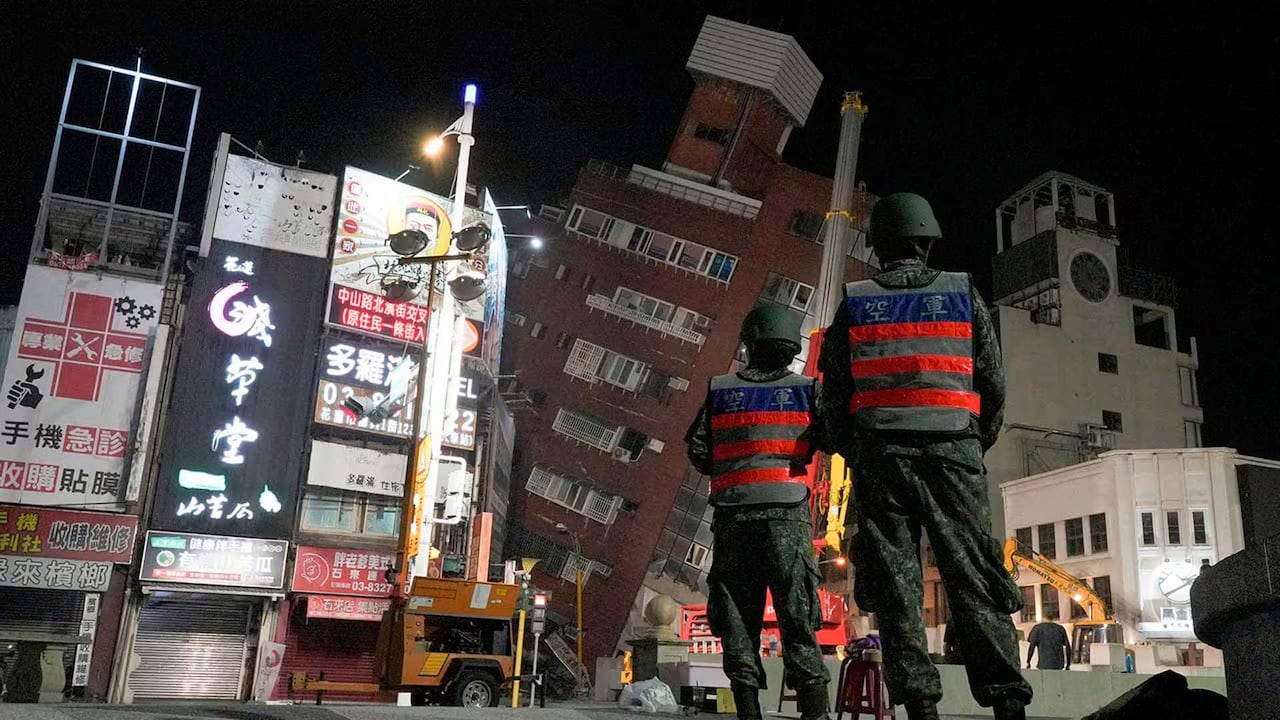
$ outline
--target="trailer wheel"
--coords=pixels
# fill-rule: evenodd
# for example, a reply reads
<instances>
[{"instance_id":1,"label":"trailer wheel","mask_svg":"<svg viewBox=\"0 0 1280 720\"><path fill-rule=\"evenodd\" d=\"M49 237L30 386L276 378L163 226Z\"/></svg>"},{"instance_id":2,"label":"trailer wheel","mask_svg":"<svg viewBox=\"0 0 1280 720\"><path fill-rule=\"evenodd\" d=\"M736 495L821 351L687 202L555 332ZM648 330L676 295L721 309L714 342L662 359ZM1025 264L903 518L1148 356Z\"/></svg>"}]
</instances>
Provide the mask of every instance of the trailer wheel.
<instances>
[{"instance_id":1,"label":"trailer wheel","mask_svg":"<svg viewBox=\"0 0 1280 720\"><path fill-rule=\"evenodd\" d=\"M469 670L461 673L451 686L451 705L465 707L497 707L499 698L497 684L490 673L482 671Z\"/></svg>"},{"instance_id":2,"label":"trailer wheel","mask_svg":"<svg viewBox=\"0 0 1280 720\"><path fill-rule=\"evenodd\" d=\"M428 694L426 690L414 690L410 692L410 702L411 706L419 707L428 705Z\"/></svg>"}]
</instances>

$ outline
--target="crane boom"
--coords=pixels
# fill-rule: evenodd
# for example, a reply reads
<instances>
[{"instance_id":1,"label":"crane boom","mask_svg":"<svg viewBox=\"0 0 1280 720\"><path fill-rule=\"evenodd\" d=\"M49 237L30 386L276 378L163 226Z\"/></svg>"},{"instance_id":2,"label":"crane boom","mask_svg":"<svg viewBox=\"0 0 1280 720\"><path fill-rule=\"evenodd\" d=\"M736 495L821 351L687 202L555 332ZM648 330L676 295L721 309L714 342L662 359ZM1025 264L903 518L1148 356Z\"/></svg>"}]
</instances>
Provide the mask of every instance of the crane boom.
<instances>
[{"instance_id":1,"label":"crane boom","mask_svg":"<svg viewBox=\"0 0 1280 720\"><path fill-rule=\"evenodd\" d=\"M1041 577L1053 587L1068 594L1074 601L1087 611L1090 623L1115 623L1114 618L1108 613L1105 601L1090 587L1082 580L1069 573L1056 563L1034 550L1019 543L1015 537L1008 537L1004 544L1004 563L1006 570L1016 577L1019 568L1024 567Z\"/></svg>"}]
</instances>

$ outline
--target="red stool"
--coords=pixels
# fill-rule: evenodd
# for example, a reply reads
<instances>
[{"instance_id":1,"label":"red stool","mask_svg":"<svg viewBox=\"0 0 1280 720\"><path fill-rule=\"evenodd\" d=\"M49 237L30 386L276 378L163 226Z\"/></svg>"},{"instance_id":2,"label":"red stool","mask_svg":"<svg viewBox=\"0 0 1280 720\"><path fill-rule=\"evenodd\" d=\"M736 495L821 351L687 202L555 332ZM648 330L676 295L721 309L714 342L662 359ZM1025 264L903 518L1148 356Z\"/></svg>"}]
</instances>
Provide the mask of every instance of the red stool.
<instances>
[{"instance_id":1,"label":"red stool","mask_svg":"<svg viewBox=\"0 0 1280 720\"><path fill-rule=\"evenodd\" d=\"M869 713L876 720L891 720L894 716L893 705L887 700L887 689L884 682L882 662L874 660L866 660L855 657L848 657L842 663L839 679L839 689L837 697L837 720L842 720L844 712L849 711L856 720Z\"/></svg>"}]
</instances>

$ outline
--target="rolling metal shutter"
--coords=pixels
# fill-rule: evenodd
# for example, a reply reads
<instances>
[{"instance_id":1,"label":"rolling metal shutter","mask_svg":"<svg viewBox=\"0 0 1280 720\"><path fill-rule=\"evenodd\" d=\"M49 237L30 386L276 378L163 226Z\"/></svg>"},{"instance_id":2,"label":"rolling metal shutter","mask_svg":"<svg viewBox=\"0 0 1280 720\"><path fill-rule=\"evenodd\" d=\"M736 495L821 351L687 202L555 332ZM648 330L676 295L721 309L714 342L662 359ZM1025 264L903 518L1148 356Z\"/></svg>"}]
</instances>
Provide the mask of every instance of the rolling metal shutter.
<instances>
[{"instance_id":1,"label":"rolling metal shutter","mask_svg":"<svg viewBox=\"0 0 1280 720\"><path fill-rule=\"evenodd\" d=\"M246 638L251 618L260 601L220 602L148 598L141 612L134 651L141 659L140 665L131 673L129 684L135 699L240 699L244 671Z\"/></svg>"},{"instance_id":2,"label":"rolling metal shutter","mask_svg":"<svg viewBox=\"0 0 1280 720\"><path fill-rule=\"evenodd\" d=\"M307 619L304 612L302 617L295 616L288 630L285 652L275 697L279 699L288 697L290 675L295 672L305 672L312 676L323 673L326 680L346 682L376 683L376 646L379 627L378 622L326 619ZM369 701L388 700L388 696L377 694L369 695L342 693L333 695L333 700L350 701Z\"/></svg>"},{"instance_id":3,"label":"rolling metal shutter","mask_svg":"<svg viewBox=\"0 0 1280 720\"><path fill-rule=\"evenodd\" d=\"M8 587L0 587L0 640L16 640L35 635L66 636L66 640L74 645L79 635L85 596L84 592Z\"/></svg>"}]
</instances>

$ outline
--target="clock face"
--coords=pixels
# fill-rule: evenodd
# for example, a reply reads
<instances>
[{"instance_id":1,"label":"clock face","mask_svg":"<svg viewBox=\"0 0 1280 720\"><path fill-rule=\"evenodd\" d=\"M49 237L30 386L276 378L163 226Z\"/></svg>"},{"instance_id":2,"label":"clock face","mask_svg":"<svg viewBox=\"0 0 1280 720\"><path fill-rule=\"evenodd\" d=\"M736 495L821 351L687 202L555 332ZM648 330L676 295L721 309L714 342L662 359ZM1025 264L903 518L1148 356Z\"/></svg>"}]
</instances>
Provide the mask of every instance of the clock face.
<instances>
[{"instance_id":1,"label":"clock face","mask_svg":"<svg viewBox=\"0 0 1280 720\"><path fill-rule=\"evenodd\" d=\"M1181 605L1190 603L1191 587L1198 575L1198 570L1188 563L1171 563L1164 566L1157 578L1158 587L1163 595L1172 603Z\"/></svg>"},{"instance_id":2,"label":"clock face","mask_svg":"<svg viewBox=\"0 0 1280 720\"><path fill-rule=\"evenodd\" d=\"M1087 300L1097 303L1106 299L1111 291L1111 277L1103 260L1093 253L1081 252L1072 259L1070 266L1070 274L1073 285L1077 292Z\"/></svg>"}]
</instances>

